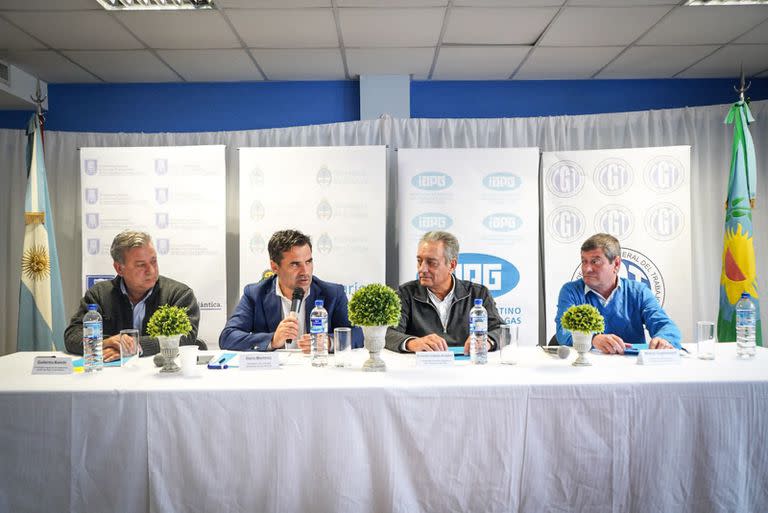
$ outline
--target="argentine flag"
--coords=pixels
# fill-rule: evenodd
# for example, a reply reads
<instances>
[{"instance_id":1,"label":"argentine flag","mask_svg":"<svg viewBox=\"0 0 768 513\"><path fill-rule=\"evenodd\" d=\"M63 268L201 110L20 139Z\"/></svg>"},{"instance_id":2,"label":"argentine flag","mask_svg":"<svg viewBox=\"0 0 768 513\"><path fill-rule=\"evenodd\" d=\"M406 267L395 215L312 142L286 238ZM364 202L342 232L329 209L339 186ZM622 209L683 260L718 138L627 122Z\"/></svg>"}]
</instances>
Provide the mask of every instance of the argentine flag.
<instances>
[{"instance_id":1,"label":"argentine flag","mask_svg":"<svg viewBox=\"0 0 768 513\"><path fill-rule=\"evenodd\" d=\"M22 351L48 351L64 349L63 334L65 325L61 277L55 239L55 233L48 191L43 151L40 118L34 113L27 128L28 142L27 152L28 180L25 203L25 232L22 258L17 343L17 350Z\"/></svg>"}]
</instances>

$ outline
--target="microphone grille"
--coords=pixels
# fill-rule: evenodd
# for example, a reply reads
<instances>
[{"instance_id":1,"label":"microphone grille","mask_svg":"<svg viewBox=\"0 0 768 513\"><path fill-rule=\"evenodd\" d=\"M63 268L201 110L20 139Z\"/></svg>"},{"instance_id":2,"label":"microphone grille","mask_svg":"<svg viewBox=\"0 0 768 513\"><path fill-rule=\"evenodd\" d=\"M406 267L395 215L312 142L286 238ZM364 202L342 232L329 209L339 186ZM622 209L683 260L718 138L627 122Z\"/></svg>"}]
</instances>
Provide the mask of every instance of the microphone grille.
<instances>
[{"instance_id":1,"label":"microphone grille","mask_svg":"<svg viewBox=\"0 0 768 513\"><path fill-rule=\"evenodd\" d=\"M302 300L304 296L304 289L300 287L296 287L293 291L292 298L294 300Z\"/></svg>"},{"instance_id":2,"label":"microphone grille","mask_svg":"<svg viewBox=\"0 0 768 513\"><path fill-rule=\"evenodd\" d=\"M564 359L568 358L570 352L570 348L567 346L562 345L558 347L557 354L560 359Z\"/></svg>"}]
</instances>

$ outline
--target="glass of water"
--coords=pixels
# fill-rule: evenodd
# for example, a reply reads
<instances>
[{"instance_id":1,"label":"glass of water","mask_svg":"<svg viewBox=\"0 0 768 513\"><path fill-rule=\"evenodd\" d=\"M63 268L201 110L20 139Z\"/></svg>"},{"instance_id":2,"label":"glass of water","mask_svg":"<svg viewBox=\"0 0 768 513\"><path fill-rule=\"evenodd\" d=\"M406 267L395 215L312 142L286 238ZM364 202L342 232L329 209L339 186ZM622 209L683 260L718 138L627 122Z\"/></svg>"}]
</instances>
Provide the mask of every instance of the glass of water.
<instances>
[{"instance_id":1,"label":"glass of water","mask_svg":"<svg viewBox=\"0 0 768 513\"><path fill-rule=\"evenodd\" d=\"M120 331L119 338L121 357L121 366L128 366L136 359L140 353L140 338L139 331L135 329L125 329Z\"/></svg>"},{"instance_id":2,"label":"glass of water","mask_svg":"<svg viewBox=\"0 0 768 513\"><path fill-rule=\"evenodd\" d=\"M699 321L697 324L697 355L698 359L711 360L715 359L715 339L714 322L710 321Z\"/></svg>"},{"instance_id":3,"label":"glass of water","mask_svg":"<svg viewBox=\"0 0 768 513\"><path fill-rule=\"evenodd\" d=\"M508 365L514 365L517 363L515 359L518 346L518 335L519 333L518 326L514 324L504 324L500 326L500 332L498 344L499 345L500 363Z\"/></svg>"},{"instance_id":4,"label":"glass of water","mask_svg":"<svg viewBox=\"0 0 768 513\"><path fill-rule=\"evenodd\" d=\"M335 367L351 367L351 328L342 327L342 328L334 328L334 363Z\"/></svg>"}]
</instances>

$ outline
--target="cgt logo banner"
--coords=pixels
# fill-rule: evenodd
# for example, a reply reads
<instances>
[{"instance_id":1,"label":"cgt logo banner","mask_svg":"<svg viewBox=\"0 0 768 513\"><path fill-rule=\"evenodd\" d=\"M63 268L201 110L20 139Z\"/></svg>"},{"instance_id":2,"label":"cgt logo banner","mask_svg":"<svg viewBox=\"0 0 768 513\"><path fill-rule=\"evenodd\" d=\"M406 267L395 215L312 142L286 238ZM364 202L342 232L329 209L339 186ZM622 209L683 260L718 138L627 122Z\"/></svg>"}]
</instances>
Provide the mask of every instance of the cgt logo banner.
<instances>
[{"instance_id":1,"label":"cgt logo banner","mask_svg":"<svg viewBox=\"0 0 768 513\"><path fill-rule=\"evenodd\" d=\"M521 344L534 345L539 341L538 280L538 214L539 153L537 148L477 149L398 149L398 188L399 280L401 284L415 278L417 245L424 232L437 230L450 232L458 238L461 250L455 274L457 278L482 284L488 288L503 319L519 325Z\"/></svg>"},{"instance_id":2,"label":"cgt logo banner","mask_svg":"<svg viewBox=\"0 0 768 513\"><path fill-rule=\"evenodd\" d=\"M693 338L693 303L690 265L680 265L691 262L690 175L690 149L688 146L558 152L542 153L543 184L544 255L546 318L551 321L556 315L558 293L563 284L580 277L580 245L594 233L609 233L618 239L622 247L621 277L646 283L667 312L676 321L687 341ZM554 322L547 322L548 337L554 333Z\"/></svg>"}]
</instances>

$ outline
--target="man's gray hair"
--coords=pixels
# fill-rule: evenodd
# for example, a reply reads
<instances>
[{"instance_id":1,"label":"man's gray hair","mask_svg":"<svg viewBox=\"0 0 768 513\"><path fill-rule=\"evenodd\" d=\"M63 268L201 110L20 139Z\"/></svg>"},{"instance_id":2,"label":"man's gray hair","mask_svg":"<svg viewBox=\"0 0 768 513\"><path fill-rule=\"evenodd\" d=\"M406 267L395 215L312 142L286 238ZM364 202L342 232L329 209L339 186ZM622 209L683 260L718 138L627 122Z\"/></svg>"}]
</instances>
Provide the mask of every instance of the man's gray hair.
<instances>
[{"instance_id":1,"label":"man's gray hair","mask_svg":"<svg viewBox=\"0 0 768 513\"><path fill-rule=\"evenodd\" d=\"M460 248L458 240L453 234L443 231L431 231L424 234L420 240L419 244L426 242L442 242L444 246L444 254L447 264L458 258Z\"/></svg>"},{"instance_id":2,"label":"man's gray hair","mask_svg":"<svg viewBox=\"0 0 768 513\"><path fill-rule=\"evenodd\" d=\"M110 250L110 253L114 261L122 265L125 265L125 255L128 250L137 247L142 247L151 244L152 242L151 236L147 233L138 231L124 230L117 235L113 240Z\"/></svg>"},{"instance_id":3,"label":"man's gray hair","mask_svg":"<svg viewBox=\"0 0 768 513\"><path fill-rule=\"evenodd\" d=\"M601 249L608 260L612 262L616 257L621 255L621 247L619 241L612 235L605 233L598 233L588 238L581 246L581 251L591 251L597 249Z\"/></svg>"}]
</instances>

